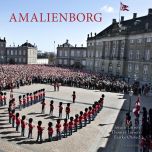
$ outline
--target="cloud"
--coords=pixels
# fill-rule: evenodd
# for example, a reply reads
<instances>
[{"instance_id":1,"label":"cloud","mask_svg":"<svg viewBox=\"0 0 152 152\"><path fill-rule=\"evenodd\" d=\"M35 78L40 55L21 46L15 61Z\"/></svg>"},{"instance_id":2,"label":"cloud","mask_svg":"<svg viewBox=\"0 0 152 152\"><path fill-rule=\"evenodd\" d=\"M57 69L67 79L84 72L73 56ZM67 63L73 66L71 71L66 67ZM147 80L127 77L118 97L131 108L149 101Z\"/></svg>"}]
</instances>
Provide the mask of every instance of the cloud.
<instances>
[{"instance_id":1,"label":"cloud","mask_svg":"<svg viewBox=\"0 0 152 152\"><path fill-rule=\"evenodd\" d=\"M108 5L104 5L100 10L105 12L108 13L113 13L114 12L114 8Z\"/></svg>"}]
</instances>

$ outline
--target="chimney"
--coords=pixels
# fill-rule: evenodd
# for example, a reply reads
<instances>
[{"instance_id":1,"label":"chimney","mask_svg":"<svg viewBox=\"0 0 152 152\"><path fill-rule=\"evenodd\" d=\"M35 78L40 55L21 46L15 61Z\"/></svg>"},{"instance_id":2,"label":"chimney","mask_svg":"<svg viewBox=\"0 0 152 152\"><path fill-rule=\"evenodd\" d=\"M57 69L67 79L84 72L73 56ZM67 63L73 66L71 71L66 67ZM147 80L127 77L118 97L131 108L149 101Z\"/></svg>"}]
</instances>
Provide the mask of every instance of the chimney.
<instances>
[{"instance_id":1,"label":"chimney","mask_svg":"<svg viewBox=\"0 0 152 152\"><path fill-rule=\"evenodd\" d=\"M125 21L124 20L124 16L121 16L121 22Z\"/></svg>"},{"instance_id":2,"label":"chimney","mask_svg":"<svg viewBox=\"0 0 152 152\"><path fill-rule=\"evenodd\" d=\"M83 44L81 44L81 47L83 47Z\"/></svg>"},{"instance_id":3,"label":"chimney","mask_svg":"<svg viewBox=\"0 0 152 152\"><path fill-rule=\"evenodd\" d=\"M133 18L134 20L137 16L137 13L133 13Z\"/></svg>"},{"instance_id":4,"label":"chimney","mask_svg":"<svg viewBox=\"0 0 152 152\"><path fill-rule=\"evenodd\" d=\"M92 31L91 33L91 38L92 36Z\"/></svg>"},{"instance_id":5,"label":"chimney","mask_svg":"<svg viewBox=\"0 0 152 152\"><path fill-rule=\"evenodd\" d=\"M89 35L88 33L88 37L89 39Z\"/></svg>"},{"instance_id":6,"label":"chimney","mask_svg":"<svg viewBox=\"0 0 152 152\"><path fill-rule=\"evenodd\" d=\"M76 43L75 46L76 47L77 47Z\"/></svg>"},{"instance_id":7,"label":"chimney","mask_svg":"<svg viewBox=\"0 0 152 152\"><path fill-rule=\"evenodd\" d=\"M116 19L113 19L112 22L113 24L116 23Z\"/></svg>"},{"instance_id":8,"label":"chimney","mask_svg":"<svg viewBox=\"0 0 152 152\"><path fill-rule=\"evenodd\" d=\"M96 32L95 35L96 37Z\"/></svg>"},{"instance_id":9,"label":"chimney","mask_svg":"<svg viewBox=\"0 0 152 152\"><path fill-rule=\"evenodd\" d=\"M151 7L148 11L148 15L152 15L152 9Z\"/></svg>"}]
</instances>

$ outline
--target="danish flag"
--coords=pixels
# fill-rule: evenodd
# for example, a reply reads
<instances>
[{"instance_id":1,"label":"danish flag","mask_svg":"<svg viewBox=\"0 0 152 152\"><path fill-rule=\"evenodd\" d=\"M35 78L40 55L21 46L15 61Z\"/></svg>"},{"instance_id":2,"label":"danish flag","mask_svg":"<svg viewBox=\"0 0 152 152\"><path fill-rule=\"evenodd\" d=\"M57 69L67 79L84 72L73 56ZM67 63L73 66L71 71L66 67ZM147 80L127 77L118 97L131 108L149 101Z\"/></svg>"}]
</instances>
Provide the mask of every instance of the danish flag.
<instances>
[{"instance_id":1,"label":"danish flag","mask_svg":"<svg viewBox=\"0 0 152 152\"><path fill-rule=\"evenodd\" d=\"M123 4L121 1L120 6L120 10L123 11L129 11L128 7L130 6Z\"/></svg>"}]
</instances>

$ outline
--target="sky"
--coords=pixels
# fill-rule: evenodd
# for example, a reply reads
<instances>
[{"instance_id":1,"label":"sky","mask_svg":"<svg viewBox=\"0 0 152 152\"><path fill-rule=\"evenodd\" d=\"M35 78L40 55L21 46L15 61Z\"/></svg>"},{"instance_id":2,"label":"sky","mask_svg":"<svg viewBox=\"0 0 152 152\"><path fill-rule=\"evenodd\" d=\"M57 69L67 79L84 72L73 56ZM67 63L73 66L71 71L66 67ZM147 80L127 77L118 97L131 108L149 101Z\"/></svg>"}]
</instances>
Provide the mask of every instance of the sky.
<instances>
[{"instance_id":1,"label":"sky","mask_svg":"<svg viewBox=\"0 0 152 152\"><path fill-rule=\"evenodd\" d=\"M16 45L20 45L27 41L33 44L35 43L39 50L50 52L56 52L56 48L58 44L62 44L68 39L70 44L80 46L83 44L83 46L86 46L87 35L91 33L98 33L108 26L112 23L112 19L115 18L119 21L119 15L120 1L118 0L60 0L1 0L0 7L0 38L6 37L7 45L8 46L15 44ZM102 13L102 22L86 23L87 22L75 23L44 23L19 23L9 22L12 13L18 14L19 13L26 13L33 14L34 12L38 13L67 13L71 12L80 13L87 13L85 12L94 13ZM137 13L137 17L149 14L148 13L148 9L151 7L152 9L152 0L122 0L121 2L129 6L129 11L121 12L121 15L125 17L125 20L133 17L133 13ZM54 43L55 40L55 45Z\"/></svg>"}]
</instances>

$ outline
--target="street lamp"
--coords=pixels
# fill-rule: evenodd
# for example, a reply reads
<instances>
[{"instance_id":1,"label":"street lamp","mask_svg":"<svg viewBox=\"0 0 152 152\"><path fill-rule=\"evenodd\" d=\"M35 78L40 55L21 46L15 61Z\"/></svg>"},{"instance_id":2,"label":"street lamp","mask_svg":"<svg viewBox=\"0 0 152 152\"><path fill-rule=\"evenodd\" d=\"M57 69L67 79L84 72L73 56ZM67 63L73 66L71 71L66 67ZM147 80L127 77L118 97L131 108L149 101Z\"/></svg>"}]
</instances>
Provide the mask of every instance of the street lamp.
<instances>
[{"instance_id":1,"label":"street lamp","mask_svg":"<svg viewBox=\"0 0 152 152\"><path fill-rule=\"evenodd\" d=\"M133 93L132 88L129 92L130 99L129 104L129 114L130 114L131 102L131 98L133 95Z\"/></svg>"}]
</instances>

